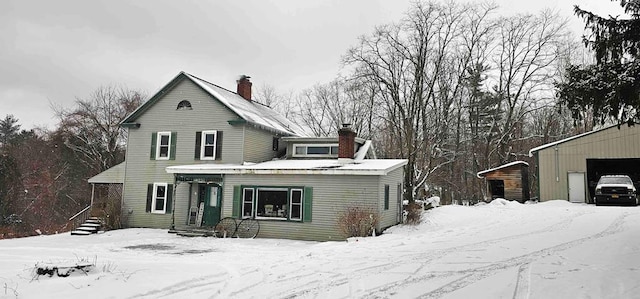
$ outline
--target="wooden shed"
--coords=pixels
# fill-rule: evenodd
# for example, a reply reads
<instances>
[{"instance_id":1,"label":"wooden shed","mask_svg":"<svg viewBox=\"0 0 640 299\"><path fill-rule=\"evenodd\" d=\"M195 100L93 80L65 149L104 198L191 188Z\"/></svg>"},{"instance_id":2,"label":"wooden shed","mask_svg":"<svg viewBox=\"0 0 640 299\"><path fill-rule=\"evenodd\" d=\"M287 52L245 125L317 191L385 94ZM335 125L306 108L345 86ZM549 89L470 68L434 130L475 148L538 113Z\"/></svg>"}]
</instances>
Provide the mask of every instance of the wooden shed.
<instances>
[{"instance_id":1,"label":"wooden shed","mask_svg":"<svg viewBox=\"0 0 640 299\"><path fill-rule=\"evenodd\" d=\"M520 202L524 202L530 199L529 192L528 171L529 163L522 161L516 161L476 173L478 178L483 178L486 180L487 194L485 198L488 201L497 198L503 198L511 200L516 200Z\"/></svg>"}]
</instances>

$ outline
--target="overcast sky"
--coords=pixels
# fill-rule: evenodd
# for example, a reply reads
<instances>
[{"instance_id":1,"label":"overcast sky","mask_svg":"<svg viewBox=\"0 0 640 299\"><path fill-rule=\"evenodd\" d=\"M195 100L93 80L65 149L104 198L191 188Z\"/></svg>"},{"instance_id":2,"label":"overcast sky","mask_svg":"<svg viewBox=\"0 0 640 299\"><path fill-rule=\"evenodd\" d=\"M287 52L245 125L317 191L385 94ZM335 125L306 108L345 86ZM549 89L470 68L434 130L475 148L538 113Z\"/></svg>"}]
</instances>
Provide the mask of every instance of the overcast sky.
<instances>
[{"instance_id":1,"label":"overcast sky","mask_svg":"<svg viewBox=\"0 0 640 299\"><path fill-rule=\"evenodd\" d=\"M24 130L43 125L53 129L57 123L50 104L71 108L76 97L84 97L101 86L115 84L145 91L150 95L165 84L182 70L232 90L239 75L251 75L254 88L268 83L280 91L298 91L332 79L340 72L340 58L359 36L372 32L374 26L399 20L410 6L412 0L348 0L300 1L296 0L160 1L156 0L132 1L95 0L61 1L1 0L0 8L0 119L9 114L16 116ZM620 12L615 3L604 0L496 0L503 14L536 13L545 7L554 9L570 20L572 28L581 34L583 23L572 14L572 5L579 2L583 8L608 13Z\"/></svg>"}]
</instances>

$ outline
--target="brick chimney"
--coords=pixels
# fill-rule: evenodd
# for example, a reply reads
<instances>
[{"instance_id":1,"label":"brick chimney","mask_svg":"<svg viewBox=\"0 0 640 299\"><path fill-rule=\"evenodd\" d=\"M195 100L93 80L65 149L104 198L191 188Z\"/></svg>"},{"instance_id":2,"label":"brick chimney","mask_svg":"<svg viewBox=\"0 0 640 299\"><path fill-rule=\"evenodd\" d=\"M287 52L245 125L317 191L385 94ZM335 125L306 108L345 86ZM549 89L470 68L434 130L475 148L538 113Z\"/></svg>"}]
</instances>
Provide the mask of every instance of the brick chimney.
<instances>
[{"instance_id":1,"label":"brick chimney","mask_svg":"<svg viewBox=\"0 0 640 299\"><path fill-rule=\"evenodd\" d=\"M356 133L350 128L350 124L345 123L342 128L338 132L339 137L338 158L341 159L353 159L355 152L355 141Z\"/></svg>"},{"instance_id":2,"label":"brick chimney","mask_svg":"<svg viewBox=\"0 0 640 299\"><path fill-rule=\"evenodd\" d=\"M249 101L253 100L252 99L251 94L252 84L249 79L250 79L250 77L245 75L241 75L239 80L237 80L237 93L245 99Z\"/></svg>"}]
</instances>

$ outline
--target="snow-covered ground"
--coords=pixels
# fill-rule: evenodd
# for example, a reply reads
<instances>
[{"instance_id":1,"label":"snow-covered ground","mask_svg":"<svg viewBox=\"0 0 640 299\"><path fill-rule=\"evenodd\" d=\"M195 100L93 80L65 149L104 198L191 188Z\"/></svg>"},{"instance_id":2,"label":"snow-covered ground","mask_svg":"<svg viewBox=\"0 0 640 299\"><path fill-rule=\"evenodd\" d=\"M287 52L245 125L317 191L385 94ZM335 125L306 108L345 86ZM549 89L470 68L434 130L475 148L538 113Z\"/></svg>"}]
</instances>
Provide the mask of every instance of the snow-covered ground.
<instances>
[{"instance_id":1,"label":"snow-covered ground","mask_svg":"<svg viewBox=\"0 0 640 299\"><path fill-rule=\"evenodd\" d=\"M143 229L126 229L85 237L66 234L0 241L0 298L318 298L636 298L640 298L640 207L600 207L557 201L527 205L498 200L483 206L444 206L424 212L424 223L418 226L400 226L389 229L383 236L322 243L269 239L227 239L178 237L163 230ZM70 264L78 261L93 261L97 266L87 274L77 272L66 278L35 275L34 266L38 263Z\"/></svg>"}]
</instances>

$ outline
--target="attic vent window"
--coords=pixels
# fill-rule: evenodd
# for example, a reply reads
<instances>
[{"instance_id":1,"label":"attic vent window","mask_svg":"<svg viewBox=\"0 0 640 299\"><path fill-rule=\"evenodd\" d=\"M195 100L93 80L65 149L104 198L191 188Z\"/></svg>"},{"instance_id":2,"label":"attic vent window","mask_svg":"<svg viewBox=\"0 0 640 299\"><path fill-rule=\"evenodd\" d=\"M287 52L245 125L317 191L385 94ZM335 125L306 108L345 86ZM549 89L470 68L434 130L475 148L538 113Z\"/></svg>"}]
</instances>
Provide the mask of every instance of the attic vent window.
<instances>
[{"instance_id":1,"label":"attic vent window","mask_svg":"<svg viewBox=\"0 0 640 299\"><path fill-rule=\"evenodd\" d=\"M177 110L192 110L192 107L190 102L186 100L180 101L177 107Z\"/></svg>"}]
</instances>

